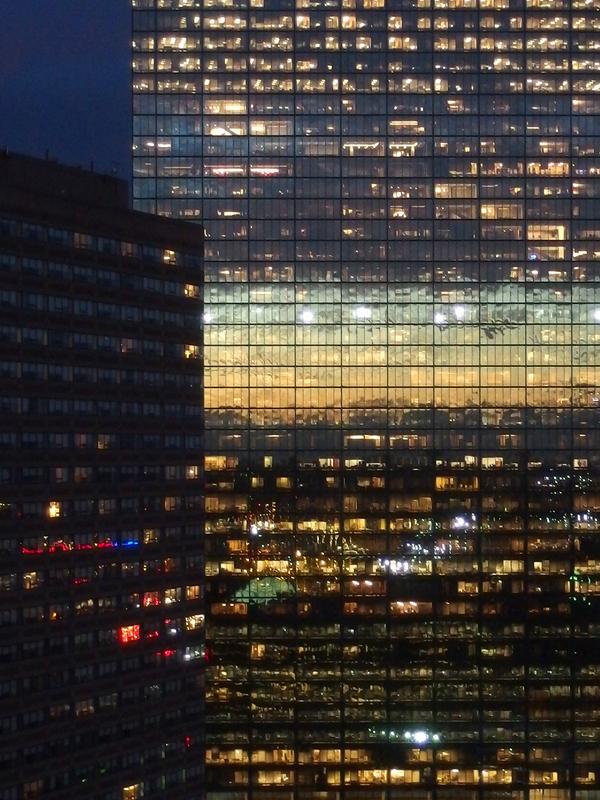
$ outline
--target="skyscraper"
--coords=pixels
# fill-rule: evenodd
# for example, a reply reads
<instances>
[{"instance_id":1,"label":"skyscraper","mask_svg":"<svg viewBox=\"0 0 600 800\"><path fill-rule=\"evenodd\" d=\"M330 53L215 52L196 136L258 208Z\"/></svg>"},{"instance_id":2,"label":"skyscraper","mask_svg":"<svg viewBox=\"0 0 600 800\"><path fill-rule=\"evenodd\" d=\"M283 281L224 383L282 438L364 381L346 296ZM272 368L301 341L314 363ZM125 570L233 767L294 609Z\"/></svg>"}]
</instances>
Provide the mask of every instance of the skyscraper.
<instances>
[{"instance_id":1,"label":"skyscraper","mask_svg":"<svg viewBox=\"0 0 600 800\"><path fill-rule=\"evenodd\" d=\"M189 800L200 797L203 778L201 731L203 658L202 538L200 529L202 402L201 343L202 229L130 211L125 182L42 160L0 153L0 742L0 799L5 800Z\"/></svg>"},{"instance_id":2,"label":"skyscraper","mask_svg":"<svg viewBox=\"0 0 600 800\"><path fill-rule=\"evenodd\" d=\"M600 628L597 621L600 584L599 289L600 106L598 6L587 0L134 0L134 190L137 207L163 215L203 220L207 231L205 371L207 415L205 525L208 647L206 732L207 798L213 800L593 800L600 795Z\"/></svg>"}]
</instances>

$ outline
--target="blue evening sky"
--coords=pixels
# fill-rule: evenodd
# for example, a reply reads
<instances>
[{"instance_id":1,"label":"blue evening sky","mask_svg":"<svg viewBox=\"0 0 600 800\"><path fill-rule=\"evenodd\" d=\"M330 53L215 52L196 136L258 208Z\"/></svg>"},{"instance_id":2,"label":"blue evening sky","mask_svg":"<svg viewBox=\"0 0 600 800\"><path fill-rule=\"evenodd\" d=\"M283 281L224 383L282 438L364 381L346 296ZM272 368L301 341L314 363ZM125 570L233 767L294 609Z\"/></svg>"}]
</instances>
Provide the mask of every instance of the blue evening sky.
<instances>
[{"instance_id":1,"label":"blue evening sky","mask_svg":"<svg viewBox=\"0 0 600 800\"><path fill-rule=\"evenodd\" d=\"M130 178L130 0L3 0L0 29L0 146L13 151L44 157L47 149L51 156L67 163L88 166L92 160L98 170L109 171L115 169L121 177Z\"/></svg>"}]
</instances>

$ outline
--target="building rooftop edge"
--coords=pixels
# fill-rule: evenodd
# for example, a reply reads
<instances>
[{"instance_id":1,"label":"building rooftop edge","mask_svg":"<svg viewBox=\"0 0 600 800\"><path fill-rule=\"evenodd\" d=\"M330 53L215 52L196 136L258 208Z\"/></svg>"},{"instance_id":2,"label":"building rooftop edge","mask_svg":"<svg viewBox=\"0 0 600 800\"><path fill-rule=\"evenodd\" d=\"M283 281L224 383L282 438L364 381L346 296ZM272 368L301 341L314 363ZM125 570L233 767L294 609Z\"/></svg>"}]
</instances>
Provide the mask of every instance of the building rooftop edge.
<instances>
[{"instance_id":1,"label":"building rooftop edge","mask_svg":"<svg viewBox=\"0 0 600 800\"><path fill-rule=\"evenodd\" d=\"M100 228L115 227L162 240L173 238L192 247L201 246L204 236L202 225L146 213L131 208L129 201L129 189L126 181L113 175L99 173L77 166L67 165L55 160L15 153L0 149L0 210L33 213L43 217L68 220L74 223L88 223Z\"/></svg>"}]
</instances>

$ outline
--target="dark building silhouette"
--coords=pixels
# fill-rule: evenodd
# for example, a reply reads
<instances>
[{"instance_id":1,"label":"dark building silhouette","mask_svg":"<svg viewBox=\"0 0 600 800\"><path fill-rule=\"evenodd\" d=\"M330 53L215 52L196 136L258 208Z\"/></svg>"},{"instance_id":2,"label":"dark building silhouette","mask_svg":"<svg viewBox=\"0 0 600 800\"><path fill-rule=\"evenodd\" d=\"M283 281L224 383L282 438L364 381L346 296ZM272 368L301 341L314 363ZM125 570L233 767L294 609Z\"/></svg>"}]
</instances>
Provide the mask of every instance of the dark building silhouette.
<instances>
[{"instance_id":1,"label":"dark building silhouette","mask_svg":"<svg viewBox=\"0 0 600 800\"><path fill-rule=\"evenodd\" d=\"M0 154L0 799L5 800L132 800L200 797L203 642L200 452L202 432L202 229L128 210L127 184L109 177L30 158Z\"/></svg>"},{"instance_id":2,"label":"dark building silhouette","mask_svg":"<svg viewBox=\"0 0 600 800\"><path fill-rule=\"evenodd\" d=\"M138 209L202 222L205 227L206 583L207 604L206 771L208 800L600 800L600 21L598 0L134 0L134 203Z\"/></svg>"}]
</instances>

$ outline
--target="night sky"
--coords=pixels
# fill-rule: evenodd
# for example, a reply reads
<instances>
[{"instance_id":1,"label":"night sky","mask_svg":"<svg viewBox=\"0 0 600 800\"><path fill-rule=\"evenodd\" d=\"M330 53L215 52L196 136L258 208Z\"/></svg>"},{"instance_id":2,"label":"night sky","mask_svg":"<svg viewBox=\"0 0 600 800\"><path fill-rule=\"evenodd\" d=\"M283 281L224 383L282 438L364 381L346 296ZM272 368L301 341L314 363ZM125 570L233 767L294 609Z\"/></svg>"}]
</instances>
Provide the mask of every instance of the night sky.
<instances>
[{"instance_id":1,"label":"night sky","mask_svg":"<svg viewBox=\"0 0 600 800\"><path fill-rule=\"evenodd\" d=\"M43 157L48 149L51 156L67 163L86 166L93 160L96 169L104 171L116 170L121 177L129 178L130 168L130 0L6 0L2 4L2 23L0 27L0 146L14 151Z\"/></svg>"}]
</instances>

